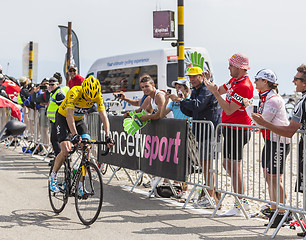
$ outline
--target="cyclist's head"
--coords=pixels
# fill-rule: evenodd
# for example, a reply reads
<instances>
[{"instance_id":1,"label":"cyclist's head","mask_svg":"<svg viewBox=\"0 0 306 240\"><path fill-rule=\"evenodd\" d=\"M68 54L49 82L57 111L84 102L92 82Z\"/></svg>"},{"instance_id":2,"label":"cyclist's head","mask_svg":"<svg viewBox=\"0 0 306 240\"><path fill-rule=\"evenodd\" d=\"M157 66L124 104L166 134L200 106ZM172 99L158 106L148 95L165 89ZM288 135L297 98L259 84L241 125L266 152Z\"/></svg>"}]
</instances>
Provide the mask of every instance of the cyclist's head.
<instances>
[{"instance_id":1,"label":"cyclist's head","mask_svg":"<svg viewBox=\"0 0 306 240\"><path fill-rule=\"evenodd\" d=\"M86 79L83 81L82 88L84 97L87 99L93 100L94 99L101 94L101 87L99 81L91 75Z\"/></svg>"}]
</instances>

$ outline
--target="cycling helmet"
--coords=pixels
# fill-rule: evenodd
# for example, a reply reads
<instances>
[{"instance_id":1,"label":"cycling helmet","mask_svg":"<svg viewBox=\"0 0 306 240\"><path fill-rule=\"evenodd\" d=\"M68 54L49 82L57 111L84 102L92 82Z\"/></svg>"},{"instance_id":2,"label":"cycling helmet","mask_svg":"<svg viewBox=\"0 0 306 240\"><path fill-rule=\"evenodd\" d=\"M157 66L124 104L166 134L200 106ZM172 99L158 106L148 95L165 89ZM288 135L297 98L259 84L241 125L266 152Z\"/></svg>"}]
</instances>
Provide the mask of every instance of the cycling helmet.
<instances>
[{"instance_id":1,"label":"cycling helmet","mask_svg":"<svg viewBox=\"0 0 306 240\"><path fill-rule=\"evenodd\" d=\"M101 93L101 87L98 79L94 78L92 75L88 77L88 78L84 80L82 84L83 94L85 98L93 100L94 99Z\"/></svg>"}]
</instances>

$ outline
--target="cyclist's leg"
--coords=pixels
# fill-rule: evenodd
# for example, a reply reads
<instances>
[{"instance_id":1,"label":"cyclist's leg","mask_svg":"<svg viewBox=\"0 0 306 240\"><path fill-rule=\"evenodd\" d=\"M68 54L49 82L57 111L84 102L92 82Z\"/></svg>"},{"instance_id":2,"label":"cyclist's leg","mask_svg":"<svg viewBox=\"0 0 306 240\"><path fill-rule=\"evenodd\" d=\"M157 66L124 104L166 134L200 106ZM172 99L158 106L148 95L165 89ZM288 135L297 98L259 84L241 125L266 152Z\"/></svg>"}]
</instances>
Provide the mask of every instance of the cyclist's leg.
<instances>
[{"instance_id":1,"label":"cyclist's leg","mask_svg":"<svg viewBox=\"0 0 306 240\"><path fill-rule=\"evenodd\" d=\"M61 147L61 151L56 158L54 163L53 170L50 175L49 177L50 185L50 189L55 192L59 192L59 190L57 182L57 177L56 175L62 164L67 156L71 148L71 144L69 141L69 128L67 123L66 118L58 113L56 113L56 121L57 137Z\"/></svg>"}]
</instances>

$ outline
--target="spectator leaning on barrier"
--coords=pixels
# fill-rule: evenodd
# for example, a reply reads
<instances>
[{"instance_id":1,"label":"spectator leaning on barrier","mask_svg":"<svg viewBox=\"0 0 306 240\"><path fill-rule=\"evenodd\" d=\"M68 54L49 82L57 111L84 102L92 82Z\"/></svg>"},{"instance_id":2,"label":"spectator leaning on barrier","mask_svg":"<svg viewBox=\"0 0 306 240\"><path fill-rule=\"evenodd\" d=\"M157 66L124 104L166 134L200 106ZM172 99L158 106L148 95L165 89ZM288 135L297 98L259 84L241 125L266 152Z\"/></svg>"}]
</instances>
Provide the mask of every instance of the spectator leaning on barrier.
<instances>
[{"instance_id":1,"label":"spectator leaning on barrier","mask_svg":"<svg viewBox=\"0 0 306 240\"><path fill-rule=\"evenodd\" d=\"M280 137L269 130L261 130L262 133L265 140L265 144L262 153L262 165L268 186L269 193L271 201L277 202L277 192L278 190L277 185L278 183L277 168L279 168L280 175L279 182L279 203L286 203L286 195L283 184L283 171L284 163L290 151L290 138ZM263 69L258 72L255 77L255 82L256 88L259 92L260 100L257 112L267 121L279 126L288 126L289 122L287 118L285 106L285 102L282 97L278 95L277 78L274 72L268 69ZM243 101L247 112L250 117L253 112L254 107L249 99L244 98ZM280 209L279 213L271 227L276 228L283 216L284 210ZM271 205L271 209L270 220L276 209L276 205Z\"/></svg>"},{"instance_id":2,"label":"spectator leaning on barrier","mask_svg":"<svg viewBox=\"0 0 306 240\"><path fill-rule=\"evenodd\" d=\"M236 124L251 125L251 119L247 114L243 102L243 98L247 98L249 99L253 98L253 93L254 89L246 71L251 68L249 66L249 59L244 55L240 53L236 53L229 60L229 67L231 78L227 83L219 87L215 84L206 79L204 81L207 87L215 96L223 110L222 115L222 123ZM235 193L244 194L246 185L242 176L242 166L241 162L243 157L243 147L250 139L251 134L249 132L247 128L225 127L223 128L224 144L224 150L223 148L224 157L223 166L231 177ZM234 208L223 214L220 216L243 216L239 203L234 203ZM243 199L242 202L245 209L249 211L250 207L246 199ZM222 94L226 94L226 100L222 98ZM235 162L231 162L232 159Z\"/></svg>"},{"instance_id":3,"label":"spectator leaning on barrier","mask_svg":"<svg viewBox=\"0 0 306 240\"><path fill-rule=\"evenodd\" d=\"M75 64L71 64L68 69L69 78L70 78L68 82L68 85L70 89L75 86L81 86L84 80L85 79L78 74L78 70Z\"/></svg>"},{"instance_id":4,"label":"spectator leaning on barrier","mask_svg":"<svg viewBox=\"0 0 306 240\"><path fill-rule=\"evenodd\" d=\"M189 80L185 79L180 79L172 82L172 86L176 88L177 95L168 93L166 93L166 100L163 106L162 111L162 117L164 117L172 111L173 113L174 118L181 119L190 119L192 118L187 116L181 111L180 106L180 99L190 99L190 85ZM169 104L169 99L173 100Z\"/></svg>"},{"instance_id":5,"label":"spectator leaning on barrier","mask_svg":"<svg viewBox=\"0 0 306 240\"><path fill-rule=\"evenodd\" d=\"M291 138L295 133L299 129L306 131L306 65L302 64L297 68L297 72L294 78L293 82L296 86L296 92L302 92L303 94L302 98L300 99L295 108L294 113L290 122L288 126L280 126L266 120L264 118L261 114L257 113L252 113L252 117L255 122L264 127L282 136ZM303 170L304 166L303 151L305 151L304 147L304 143L305 139L302 138L306 136L302 134L299 143L299 168L297 184L296 189L299 192L303 192ZM299 235L301 236L305 236L306 232Z\"/></svg>"},{"instance_id":6,"label":"spectator leaning on barrier","mask_svg":"<svg viewBox=\"0 0 306 240\"><path fill-rule=\"evenodd\" d=\"M221 121L221 110L219 104L214 96L207 88L204 84L204 75L203 70L199 67L190 67L187 76L189 76L190 82L193 87L190 98L189 99L185 99L177 97L171 97L172 100L176 102L180 102L180 108L182 113L190 117L194 120L204 120L211 121L216 127ZM210 179L211 179L209 170L212 166L212 158L213 158L211 150L212 150L211 141L208 131L201 127L196 128L198 132L196 132L194 125L192 130L196 137L199 144L200 162L201 165L204 165L204 172L206 184L208 186L212 185L213 189L208 191L209 195L218 203L220 198L218 194L215 192L214 185L215 178L214 173L212 177L213 181L211 184ZM202 205L202 207L211 208L210 201L205 200L198 203ZM201 132L202 136L198 136ZM202 134L205 132L205 136Z\"/></svg>"},{"instance_id":7,"label":"spectator leaning on barrier","mask_svg":"<svg viewBox=\"0 0 306 240\"><path fill-rule=\"evenodd\" d=\"M169 104L169 99L173 99L177 97L183 99L189 99L190 97L190 85L189 80L185 79L180 79L172 82L172 86L176 88L177 95L166 93L166 100L161 110L161 116L164 117L172 111L173 113L174 118L181 119L191 119L191 117L189 117L182 113L180 109L180 100L179 102L171 101ZM182 193L178 196L180 202L185 202L188 196L187 194L188 186L186 183L182 183Z\"/></svg>"},{"instance_id":8,"label":"spectator leaning on barrier","mask_svg":"<svg viewBox=\"0 0 306 240\"><path fill-rule=\"evenodd\" d=\"M69 88L65 86L66 87L60 87L59 85L59 81L56 77L51 77L49 80L49 89L50 93L49 104L47 110L47 116L50 121L51 126L51 130L50 139L53 149L55 157L60 153L60 145L57 139L57 135L55 123L55 118L56 112L61 104L65 98L66 95L69 90ZM54 161L55 160L51 160L49 166L50 164L51 166Z\"/></svg>"},{"instance_id":9,"label":"spectator leaning on barrier","mask_svg":"<svg viewBox=\"0 0 306 240\"><path fill-rule=\"evenodd\" d=\"M141 112L139 111L144 110L148 113L146 114L141 116L140 119L141 121L156 120L161 118L161 109L165 101L165 93L155 88L154 80L148 75L146 75L146 76L140 79L140 86L145 95L149 95L148 96L144 101L140 108L135 111L137 112Z\"/></svg>"}]
</instances>

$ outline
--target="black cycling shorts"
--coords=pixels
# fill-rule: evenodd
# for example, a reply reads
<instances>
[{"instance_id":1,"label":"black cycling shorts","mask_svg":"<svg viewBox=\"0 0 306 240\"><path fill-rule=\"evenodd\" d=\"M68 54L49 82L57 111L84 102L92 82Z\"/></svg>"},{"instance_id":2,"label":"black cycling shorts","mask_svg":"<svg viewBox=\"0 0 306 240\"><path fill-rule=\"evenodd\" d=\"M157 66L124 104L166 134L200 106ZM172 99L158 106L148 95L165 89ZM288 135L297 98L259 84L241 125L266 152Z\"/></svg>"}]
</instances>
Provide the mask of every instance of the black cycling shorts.
<instances>
[{"instance_id":1,"label":"black cycling shorts","mask_svg":"<svg viewBox=\"0 0 306 240\"><path fill-rule=\"evenodd\" d=\"M55 123L56 127L58 142L60 143L64 141L70 141L71 137L71 135L66 118L57 112L56 115L56 119ZM82 138L85 138L90 139L90 136L88 134L88 129L83 119L79 120L81 121L75 121L76 128L79 135L81 135Z\"/></svg>"},{"instance_id":2,"label":"black cycling shorts","mask_svg":"<svg viewBox=\"0 0 306 240\"><path fill-rule=\"evenodd\" d=\"M224 158L235 161L240 161L242 160L243 152L244 145L249 142L251 135L249 130L239 130L226 127L223 127L222 131L224 138L224 143L223 150Z\"/></svg>"},{"instance_id":3,"label":"black cycling shorts","mask_svg":"<svg viewBox=\"0 0 306 240\"><path fill-rule=\"evenodd\" d=\"M277 142L266 140L265 145L262 151L262 167L270 174L277 174L277 162L279 162L280 174L283 174L283 168L285 160L289 153L290 148L290 144L279 143L279 147L277 143ZM278 156L279 153L279 161L277 160Z\"/></svg>"}]
</instances>

